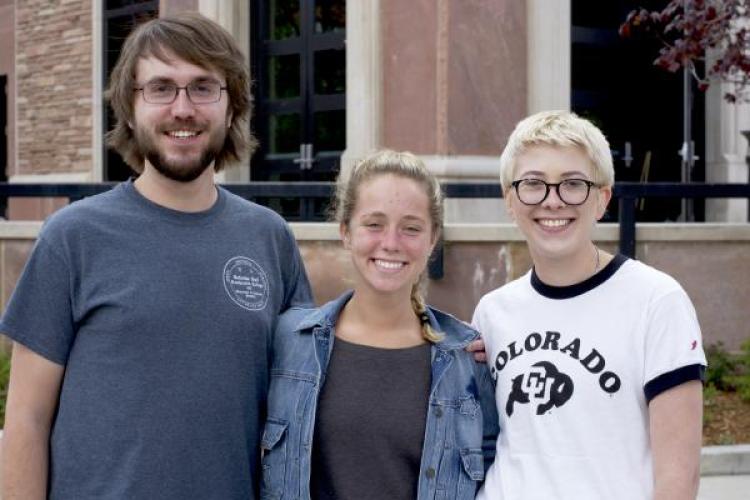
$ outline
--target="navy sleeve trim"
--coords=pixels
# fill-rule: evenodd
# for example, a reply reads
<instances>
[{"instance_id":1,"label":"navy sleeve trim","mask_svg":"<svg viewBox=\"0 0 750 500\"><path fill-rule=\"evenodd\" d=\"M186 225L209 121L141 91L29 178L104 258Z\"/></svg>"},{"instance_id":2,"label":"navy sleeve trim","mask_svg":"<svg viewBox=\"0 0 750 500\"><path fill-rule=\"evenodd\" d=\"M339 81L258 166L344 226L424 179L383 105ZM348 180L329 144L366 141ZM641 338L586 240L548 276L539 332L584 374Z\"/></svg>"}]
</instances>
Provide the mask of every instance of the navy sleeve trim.
<instances>
[{"instance_id":1,"label":"navy sleeve trim","mask_svg":"<svg viewBox=\"0 0 750 500\"><path fill-rule=\"evenodd\" d=\"M645 384L644 390L647 403L660 394L665 391L689 381L698 380L705 383L705 366L701 364L694 364L685 366L663 374Z\"/></svg>"}]
</instances>

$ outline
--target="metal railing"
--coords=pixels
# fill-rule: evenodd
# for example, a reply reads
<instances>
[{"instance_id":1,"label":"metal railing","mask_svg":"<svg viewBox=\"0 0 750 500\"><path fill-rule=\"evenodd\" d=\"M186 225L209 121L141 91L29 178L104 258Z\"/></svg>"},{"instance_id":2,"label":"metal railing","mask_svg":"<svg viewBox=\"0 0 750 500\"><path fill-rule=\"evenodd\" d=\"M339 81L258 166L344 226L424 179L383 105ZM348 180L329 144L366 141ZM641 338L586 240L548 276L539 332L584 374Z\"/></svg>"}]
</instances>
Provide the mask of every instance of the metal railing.
<instances>
[{"instance_id":1,"label":"metal railing","mask_svg":"<svg viewBox=\"0 0 750 500\"><path fill-rule=\"evenodd\" d=\"M667 183L644 183L622 182L614 185L613 194L619 204L619 252L630 257L635 257L636 241L636 203L640 198L670 198L689 199L724 198L746 198L750 200L750 184ZM247 199L266 197L303 198L329 198L334 194L335 184L330 182L257 182L244 184L224 184L224 188L237 195ZM39 184L18 184L0 183L0 205L12 197L61 197L74 201L112 189L117 183ZM443 188L446 198L501 198L503 193L498 183L443 183ZM440 279L443 275L443 247L439 244L431 261L429 272L431 278Z\"/></svg>"},{"instance_id":2,"label":"metal railing","mask_svg":"<svg viewBox=\"0 0 750 500\"><path fill-rule=\"evenodd\" d=\"M630 183L625 182L614 185L613 195L618 199L619 209L619 252L630 257L635 257L636 239L636 201L643 198L669 198L692 199L725 198L750 198L750 184L720 184L698 183Z\"/></svg>"}]
</instances>

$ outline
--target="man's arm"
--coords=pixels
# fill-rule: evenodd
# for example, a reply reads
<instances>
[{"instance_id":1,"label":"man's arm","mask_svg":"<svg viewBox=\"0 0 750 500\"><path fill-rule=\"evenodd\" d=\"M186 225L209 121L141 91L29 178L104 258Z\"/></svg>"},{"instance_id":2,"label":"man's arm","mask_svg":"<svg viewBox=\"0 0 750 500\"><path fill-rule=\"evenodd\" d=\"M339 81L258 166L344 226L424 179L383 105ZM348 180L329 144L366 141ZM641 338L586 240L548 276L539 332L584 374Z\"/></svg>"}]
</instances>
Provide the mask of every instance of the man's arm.
<instances>
[{"instance_id":1,"label":"man's arm","mask_svg":"<svg viewBox=\"0 0 750 500\"><path fill-rule=\"evenodd\" d=\"M480 337L473 341L468 344L465 350L468 352L472 353L474 358L477 363L486 363L487 359L486 348L484 340Z\"/></svg>"},{"instance_id":2,"label":"man's arm","mask_svg":"<svg viewBox=\"0 0 750 500\"><path fill-rule=\"evenodd\" d=\"M64 367L50 361L18 343L14 343L11 365L9 389L3 438L2 483L2 495L3 500L28 499L45 499L47 494L49 436L52 421L57 405Z\"/></svg>"},{"instance_id":3,"label":"man's arm","mask_svg":"<svg viewBox=\"0 0 750 500\"><path fill-rule=\"evenodd\" d=\"M702 384L698 379L678 385L655 396L649 405L650 435L652 445L654 476L654 500L693 500L697 497L700 469L700 452L702 437Z\"/></svg>"}]
</instances>

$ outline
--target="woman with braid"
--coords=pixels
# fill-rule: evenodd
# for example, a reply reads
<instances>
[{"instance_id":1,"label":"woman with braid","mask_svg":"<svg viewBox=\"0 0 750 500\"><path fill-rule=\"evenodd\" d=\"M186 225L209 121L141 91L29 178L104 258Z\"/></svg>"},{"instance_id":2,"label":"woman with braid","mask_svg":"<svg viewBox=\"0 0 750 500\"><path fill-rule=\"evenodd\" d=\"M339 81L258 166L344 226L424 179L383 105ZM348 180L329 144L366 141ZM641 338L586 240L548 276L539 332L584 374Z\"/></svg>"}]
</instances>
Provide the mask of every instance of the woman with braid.
<instances>
[{"instance_id":1,"label":"woman with braid","mask_svg":"<svg viewBox=\"0 0 750 500\"><path fill-rule=\"evenodd\" d=\"M442 226L442 198L439 184L414 154L381 151L358 162L347 178L339 178L335 212L344 246L350 253L354 271L354 289L318 309L291 309L280 318L275 334L267 419L262 439L262 498L367 499L409 500L434 498L473 499L494 457L498 421L491 381L486 365L477 363L465 347L479 335L471 327L449 315L425 305L420 290L423 273Z\"/></svg>"}]
</instances>

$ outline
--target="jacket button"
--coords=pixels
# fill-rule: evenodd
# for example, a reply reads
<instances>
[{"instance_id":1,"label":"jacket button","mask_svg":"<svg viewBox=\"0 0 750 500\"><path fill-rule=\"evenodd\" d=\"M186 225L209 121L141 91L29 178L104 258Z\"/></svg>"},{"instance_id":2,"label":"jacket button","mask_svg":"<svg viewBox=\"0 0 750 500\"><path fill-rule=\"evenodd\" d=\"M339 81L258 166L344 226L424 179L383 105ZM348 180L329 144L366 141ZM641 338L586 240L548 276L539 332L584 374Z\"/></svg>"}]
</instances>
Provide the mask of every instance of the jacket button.
<instances>
[{"instance_id":1,"label":"jacket button","mask_svg":"<svg viewBox=\"0 0 750 500\"><path fill-rule=\"evenodd\" d=\"M443 413L443 412L442 408L438 407L435 410L435 416L439 418L442 417Z\"/></svg>"},{"instance_id":2,"label":"jacket button","mask_svg":"<svg viewBox=\"0 0 750 500\"><path fill-rule=\"evenodd\" d=\"M434 468L430 467L426 470L426 476L428 479L432 479L435 477L436 473Z\"/></svg>"}]
</instances>

